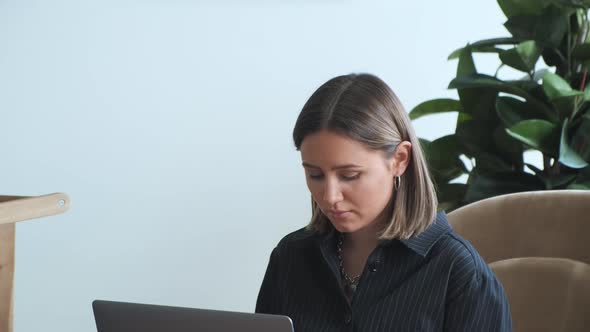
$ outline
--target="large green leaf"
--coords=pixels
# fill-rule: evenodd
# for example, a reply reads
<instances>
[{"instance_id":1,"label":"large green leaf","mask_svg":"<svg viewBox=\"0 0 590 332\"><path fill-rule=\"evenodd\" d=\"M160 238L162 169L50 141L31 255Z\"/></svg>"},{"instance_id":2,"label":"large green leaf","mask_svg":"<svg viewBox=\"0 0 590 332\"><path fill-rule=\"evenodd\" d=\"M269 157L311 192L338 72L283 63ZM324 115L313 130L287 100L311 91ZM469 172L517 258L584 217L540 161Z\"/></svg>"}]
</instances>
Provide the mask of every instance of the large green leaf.
<instances>
[{"instance_id":1,"label":"large green leaf","mask_svg":"<svg viewBox=\"0 0 590 332\"><path fill-rule=\"evenodd\" d=\"M494 101L498 93L495 89L491 89L486 87L476 87L465 89L457 88L460 101L462 105L463 113L468 113L471 117L466 124L464 116L459 115L458 119L456 132L467 149L467 153L480 150L486 150L490 144L488 137L490 136L494 127L499 121L493 109ZM466 76L477 75L471 52L469 49L465 49L462 53L458 63L457 72L458 76Z\"/></svg>"},{"instance_id":2,"label":"large green leaf","mask_svg":"<svg viewBox=\"0 0 590 332\"><path fill-rule=\"evenodd\" d=\"M544 97L544 93L543 93L541 85L536 82L529 77L527 79L517 80L505 80L504 82L519 88L523 90L529 94L533 94L533 95L539 91L540 91L542 96Z\"/></svg>"},{"instance_id":3,"label":"large green leaf","mask_svg":"<svg viewBox=\"0 0 590 332\"><path fill-rule=\"evenodd\" d=\"M500 53L504 51L502 48L495 47L493 46L489 46L473 47L473 45L469 45L468 47L470 48L472 52L483 53ZM450 60L459 58L461 53L465 48L464 46L464 48L460 48L454 51L449 55L447 59Z\"/></svg>"},{"instance_id":4,"label":"large green leaf","mask_svg":"<svg viewBox=\"0 0 590 332\"><path fill-rule=\"evenodd\" d=\"M585 87L584 91L584 95L583 97L584 101L590 101L590 84L589 84Z\"/></svg>"},{"instance_id":5,"label":"large green leaf","mask_svg":"<svg viewBox=\"0 0 590 332\"><path fill-rule=\"evenodd\" d=\"M493 150L493 143L490 139L491 131L483 122L476 122L473 118L465 121L458 121L456 130L456 134L459 138L466 150L465 153L467 156L472 157L479 152Z\"/></svg>"},{"instance_id":6,"label":"large green leaf","mask_svg":"<svg viewBox=\"0 0 590 332\"><path fill-rule=\"evenodd\" d=\"M558 75L549 72L545 74L543 81L543 90L551 102L559 112L562 118L573 116L574 115L579 104L584 98L584 92L575 90L573 90L567 81L566 81Z\"/></svg>"},{"instance_id":7,"label":"large green leaf","mask_svg":"<svg viewBox=\"0 0 590 332\"><path fill-rule=\"evenodd\" d=\"M555 175L546 176L542 179L545 183L548 190L557 189L563 189L573 181L577 178L577 174L559 174Z\"/></svg>"},{"instance_id":8,"label":"large green leaf","mask_svg":"<svg viewBox=\"0 0 590 332\"><path fill-rule=\"evenodd\" d=\"M505 28L516 38L527 39L525 40L535 39L537 26L537 23L539 19L537 16L525 15L516 15L510 17L504 24Z\"/></svg>"},{"instance_id":9,"label":"large green leaf","mask_svg":"<svg viewBox=\"0 0 590 332\"><path fill-rule=\"evenodd\" d=\"M578 171L578 177L577 182L582 181L590 181L590 166L589 166Z\"/></svg>"},{"instance_id":10,"label":"large green leaf","mask_svg":"<svg viewBox=\"0 0 590 332\"><path fill-rule=\"evenodd\" d=\"M481 174L488 173L507 172L514 171L513 167L501 158L495 154L483 151L475 153L474 157L476 162L476 166Z\"/></svg>"},{"instance_id":11,"label":"large green leaf","mask_svg":"<svg viewBox=\"0 0 590 332\"><path fill-rule=\"evenodd\" d=\"M542 190L545 188L544 183L534 175L523 172L515 172L491 174L480 174L475 168L470 174L468 182L469 186L465 198L465 203L471 203L483 199L495 196L516 192Z\"/></svg>"},{"instance_id":12,"label":"large green leaf","mask_svg":"<svg viewBox=\"0 0 590 332\"><path fill-rule=\"evenodd\" d=\"M436 185L437 194L439 201L439 209L449 212L458 207L462 204L465 194L467 190L467 185L460 183L442 183Z\"/></svg>"},{"instance_id":13,"label":"large green leaf","mask_svg":"<svg viewBox=\"0 0 590 332\"><path fill-rule=\"evenodd\" d=\"M516 15L520 15L524 14L522 12L523 10L516 4L514 0L498 0L497 2L507 18Z\"/></svg>"},{"instance_id":14,"label":"large green leaf","mask_svg":"<svg viewBox=\"0 0 590 332\"><path fill-rule=\"evenodd\" d=\"M458 157L461 153L461 146L459 141L454 134L450 134L439 138L435 140L430 142L431 156L436 156L437 159L446 159L449 157Z\"/></svg>"},{"instance_id":15,"label":"large green leaf","mask_svg":"<svg viewBox=\"0 0 590 332\"><path fill-rule=\"evenodd\" d=\"M496 128L493 134L493 138L496 148L496 154L509 164L511 170L524 170L524 163L523 156L524 148L521 142L515 139L506 133L504 126L500 125L496 127Z\"/></svg>"},{"instance_id":16,"label":"large green leaf","mask_svg":"<svg viewBox=\"0 0 590 332\"><path fill-rule=\"evenodd\" d=\"M558 48L566 35L568 30L569 19L569 15L575 11L571 9L564 10L550 4L543 12L537 21L537 25L535 28L535 39L540 45Z\"/></svg>"},{"instance_id":17,"label":"large green leaf","mask_svg":"<svg viewBox=\"0 0 590 332\"><path fill-rule=\"evenodd\" d=\"M492 76L481 74L472 74L470 75L460 75L451 81L448 87L450 89L461 89L484 88L490 88L505 92L526 98L530 95L524 90L514 85L507 83L496 78Z\"/></svg>"},{"instance_id":18,"label":"large green leaf","mask_svg":"<svg viewBox=\"0 0 590 332\"><path fill-rule=\"evenodd\" d=\"M588 164L576 151L572 149L567 141L568 137L568 129L569 119L565 119L561 132L560 146L559 153L559 162L571 168L577 169L586 167Z\"/></svg>"},{"instance_id":19,"label":"large green leaf","mask_svg":"<svg viewBox=\"0 0 590 332\"><path fill-rule=\"evenodd\" d=\"M471 50L468 48L464 48L461 52L458 63L457 68L457 76L470 75L477 73L473 59ZM479 91L458 90L459 98L464 112L470 113L474 108L475 110L475 105L478 101L480 96Z\"/></svg>"},{"instance_id":20,"label":"large green leaf","mask_svg":"<svg viewBox=\"0 0 590 332\"><path fill-rule=\"evenodd\" d=\"M506 130L509 135L529 146L553 156L557 156L559 147L559 127L552 123L544 120L534 119L522 121L507 129Z\"/></svg>"},{"instance_id":21,"label":"large green leaf","mask_svg":"<svg viewBox=\"0 0 590 332\"><path fill-rule=\"evenodd\" d=\"M504 64L521 71L529 73L533 71L535 67L535 65L541 54L541 50L532 39L519 44L515 47L511 49L503 51L499 54L500 59Z\"/></svg>"},{"instance_id":22,"label":"large green leaf","mask_svg":"<svg viewBox=\"0 0 590 332\"><path fill-rule=\"evenodd\" d=\"M544 182L547 190L556 189L562 189L576 179L578 175L577 173L552 174L547 174L550 172L546 172L538 168L533 165L527 163L526 166L530 169L534 171L536 176Z\"/></svg>"},{"instance_id":23,"label":"large green leaf","mask_svg":"<svg viewBox=\"0 0 590 332\"><path fill-rule=\"evenodd\" d=\"M498 0L498 3L504 13L508 17L519 15L536 15L542 12L545 7L549 4L549 0Z\"/></svg>"},{"instance_id":24,"label":"large green leaf","mask_svg":"<svg viewBox=\"0 0 590 332\"><path fill-rule=\"evenodd\" d=\"M514 45L519 43L523 40L517 38L509 37L505 37L503 38L497 38L481 40L473 43L469 44L463 48L460 48L454 51L448 56L448 60L459 58L463 50L467 48L472 52L492 52L496 52L496 50L502 50L495 46L502 45Z\"/></svg>"},{"instance_id":25,"label":"large green leaf","mask_svg":"<svg viewBox=\"0 0 590 332\"><path fill-rule=\"evenodd\" d=\"M566 189L575 189L590 190L590 166L589 166L582 169L578 169L578 176L574 183L569 185Z\"/></svg>"},{"instance_id":26,"label":"large green leaf","mask_svg":"<svg viewBox=\"0 0 590 332\"><path fill-rule=\"evenodd\" d=\"M556 114L544 104L529 94L527 91L520 87L518 83L502 81L494 77L481 74L474 74L470 75L457 77L451 81L448 88L451 89L461 89L484 88L488 88L522 97L526 99L530 104L533 107L544 113L547 118L553 120L557 120ZM464 104L464 109L468 109L465 106Z\"/></svg>"},{"instance_id":27,"label":"large green leaf","mask_svg":"<svg viewBox=\"0 0 590 332\"><path fill-rule=\"evenodd\" d=\"M452 99L434 99L422 103L416 106L409 114L410 119L414 120L426 115L439 113L454 112L458 112L462 111L462 106L460 101Z\"/></svg>"},{"instance_id":28,"label":"large green leaf","mask_svg":"<svg viewBox=\"0 0 590 332\"><path fill-rule=\"evenodd\" d=\"M565 97L558 97L551 101L555 108L559 113L561 119L571 117L575 115L580 104L584 98L584 93L577 94Z\"/></svg>"},{"instance_id":29,"label":"large green leaf","mask_svg":"<svg viewBox=\"0 0 590 332\"><path fill-rule=\"evenodd\" d=\"M503 81L508 84L513 85L527 92L529 96L525 98L528 106L532 114L537 114L536 118L546 119L557 123L559 120L558 114L552 106L550 106L550 102L544 92L541 84L529 78L530 79L518 80L509 80Z\"/></svg>"},{"instance_id":30,"label":"large green leaf","mask_svg":"<svg viewBox=\"0 0 590 332\"><path fill-rule=\"evenodd\" d=\"M506 45L512 45L517 44L523 41L523 40L517 38L511 37L502 37L498 38L494 38L486 39L474 42L469 45L472 47L476 47L474 48L485 46Z\"/></svg>"},{"instance_id":31,"label":"large green leaf","mask_svg":"<svg viewBox=\"0 0 590 332\"><path fill-rule=\"evenodd\" d=\"M428 156L430 147L430 141L419 137L419 141L420 145L421 148L426 157Z\"/></svg>"},{"instance_id":32,"label":"large green leaf","mask_svg":"<svg viewBox=\"0 0 590 332\"><path fill-rule=\"evenodd\" d=\"M497 93L492 90L484 89L466 89L461 91L462 102L466 104L470 113L460 113L457 119L456 134L463 145L466 149L465 152L468 156L473 156L475 152L493 150L494 146L490 138L492 136L494 128L498 125L500 121L495 113L493 109L494 101ZM469 99L464 96L469 93L473 94L473 99Z\"/></svg>"},{"instance_id":33,"label":"large green leaf","mask_svg":"<svg viewBox=\"0 0 590 332\"><path fill-rule=\"evenodd\" d=\"M430 142L428 150L427 160L431 171L437 183L445 183L467 172L465 166L458 156L461 152L461 147L455 135L447 135Z\"/></svg>"},{"instance_id":34,"label":"large green leaf","mask_svg":"<svg viewBox=\"0 0 590 332\"><path fill-rule=\"evenodd\" d=\"M549 1L561 7L575 8L579 8L586 9L590 6L590 1L586 0L551 0Z\"/></svg>"},{"instance_id":35,"label":"large green leaf","mask_svg":"<svg viewBox=\"0 0 590 332\"><path fill-rule=\"evenodd\" d=\"M511 127L517 123L528 119L523 116L522 108L523 110L525 103L517 99L510 97L498 97L496 100L496 111L498 115L505 127Z\"/></svg>"},{"instance_id":36,"label":"large green leaf","mask_svg":"<svg viewBox=\"0 0 590 332\"><path fill-rule=\"evenodd\" d=\"M517 123L525 120L529 120L535 118L537 114L531 108L527 103L522 101L515 98L505 96L501 96L496 99L496 111L504 126L508 128L513 126Z\"/></svg>"},{"instance_id":37,"label":"large green leaf","mask_svg":"<svg viewBox=\"0 0 590 332\"><path fill-rule=\"evenodd\" d=\"M550 72L547 72L543 78L543 88L550 101L557 98L568 97L583 96L583 92L579 91L573 90L567 81L566 81L560 76Z\"/></svg>"},{"instance_id":38,"label":"large green leaf","mask_svg":"<svg viewBox=\"0 0 590 332\"><path fill-rule=\"evenodd\" d=\"M472 115L465 112L460 112L457 118L457 122L458 124L463 123L465 123L472 120L473 118L473 116Z\"/></svg>"},{"instance_id":39,"label":"large green leaf","mask_svg":"<svg viewBox=\"0 0 590 332\"><path fill-rule=\"evenodd\" d=\"M576 190L590 190L590 181L586 181L588 182L579 183L575 182L576 183L570 184L567 188L567 189Z\"/></svg>"},{"instance_id":40,"label":"large green leaf","mask_svg":"<svg viewBox=\"0 0 590 332\"><path fill-rule=\"evenodd\" d=\"M549 47L558 48L562 41L568 30L568 19L570 14L576 10L570 9L565 10L549 4L540 15L530 15L526 14L511 16L504 25L515 38L527 39L534 39L537 43L543 47Z\"/></svg>"},{"instance_id":41,"label":"large green leaf","mask_svg":"<svg viewBox=\"0 0 590 332\"><path fill-rule=\"evenodd\" d=\"M572 137L571 145L572 149L578 153L583 160L590 163L590 114L587 114L582 117L581 122Z\"/></svg>"},{"instance_id":42,"label":"large green leaf","mask_svg":"<svg viewBox=\"0 0 590 332\"><path fill-rule=\"evenodd\" d=\"M462 76L471 75L477 73L474 61L473 62L472 52L469 47L465 47L461 52L459 58L459 62L457 68L457 76Z\"/></svg>"}]
</instances>

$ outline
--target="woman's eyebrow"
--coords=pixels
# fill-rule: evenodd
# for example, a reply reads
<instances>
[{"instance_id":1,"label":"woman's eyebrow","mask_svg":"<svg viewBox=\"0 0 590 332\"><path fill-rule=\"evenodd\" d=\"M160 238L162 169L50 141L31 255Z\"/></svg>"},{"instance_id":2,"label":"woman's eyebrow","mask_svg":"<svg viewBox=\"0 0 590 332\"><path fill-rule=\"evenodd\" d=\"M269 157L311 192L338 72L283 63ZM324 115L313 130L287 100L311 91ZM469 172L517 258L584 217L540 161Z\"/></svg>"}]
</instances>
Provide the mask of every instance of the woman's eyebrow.
<instances>
[{"instance_id":1,"label":"woman's eyebrow","mask_svg":"<svg viewBox=\"0 0 590 332\"><path fill-rule=\"evenodd\" d=\"M354 164L346 164L342 165L339 165L332 167L332 170L344 169L351 168L358 168L362 167L362 166ZM320 169L320 167L304 162L301 164L305 167L309 168L313 168Z\"/></svg>"}]
</instances>

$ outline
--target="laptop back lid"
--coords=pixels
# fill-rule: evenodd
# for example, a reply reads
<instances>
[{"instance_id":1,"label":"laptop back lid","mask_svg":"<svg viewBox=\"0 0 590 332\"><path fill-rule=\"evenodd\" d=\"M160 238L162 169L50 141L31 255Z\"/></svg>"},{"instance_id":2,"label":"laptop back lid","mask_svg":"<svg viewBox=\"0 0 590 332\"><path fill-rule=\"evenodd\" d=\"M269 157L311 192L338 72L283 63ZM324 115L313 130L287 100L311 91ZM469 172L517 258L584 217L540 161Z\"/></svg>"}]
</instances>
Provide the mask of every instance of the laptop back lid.
<instances>
[{"instance_id":1,"label":"laptop back lid","mask_svg":"<svg viewBox=\"0 0 590 332\"><path fill-rule=\"evenodd\" d=\"M92 303L98 332L130 332L134 331L151 332L249 332L293 332L293 326L290 318L285 316L245 313L178 307L133 303L96 300Z\"/></svg>"}]
</instances>

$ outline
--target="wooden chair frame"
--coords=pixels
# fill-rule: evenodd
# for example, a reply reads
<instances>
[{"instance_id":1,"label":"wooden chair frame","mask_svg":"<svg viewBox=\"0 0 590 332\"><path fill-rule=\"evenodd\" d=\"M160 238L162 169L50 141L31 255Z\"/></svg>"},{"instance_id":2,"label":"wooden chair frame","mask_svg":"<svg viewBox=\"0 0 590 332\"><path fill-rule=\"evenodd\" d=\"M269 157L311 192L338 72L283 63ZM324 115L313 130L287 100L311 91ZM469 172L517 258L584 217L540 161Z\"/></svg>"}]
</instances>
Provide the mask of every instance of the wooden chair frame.
<instances>
[{"instance_id":1,"label":"wooden chair frame","mask_svg":"<svg viewBox=\"0 0 590 332\"><path fill-rule=\"evenodd\" d=\"M15 256L15 223L21 221L64 213L69 207L69 198L66 194L60 193L54 193L52 194L37 196L0 196L0 331L13 332L13 312L14 300L13 296L14 282Z\"/></svg>"}]
</instances>

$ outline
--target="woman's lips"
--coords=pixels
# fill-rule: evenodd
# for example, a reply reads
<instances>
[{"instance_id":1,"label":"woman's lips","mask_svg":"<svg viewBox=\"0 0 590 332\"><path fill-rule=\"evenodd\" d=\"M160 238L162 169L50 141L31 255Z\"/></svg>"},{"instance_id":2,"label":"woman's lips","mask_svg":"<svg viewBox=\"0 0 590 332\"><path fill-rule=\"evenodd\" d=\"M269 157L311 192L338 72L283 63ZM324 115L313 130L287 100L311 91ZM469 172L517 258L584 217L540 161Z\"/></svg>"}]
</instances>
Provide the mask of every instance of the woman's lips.
<instances>
[{"instance_id":1,"label":"woman's lips","mask_svg":"<svg viewBox=\"0 0 590 332\"><path fill-rule=\"evenodd\" d=\"M344 219L351 215L351 212L349 211L342 211L330 210L330 215L334 218L340 219Z\"/></svg>"}]
</instances>

